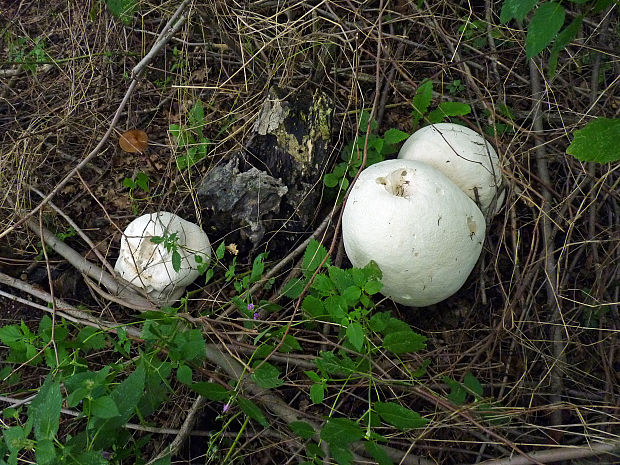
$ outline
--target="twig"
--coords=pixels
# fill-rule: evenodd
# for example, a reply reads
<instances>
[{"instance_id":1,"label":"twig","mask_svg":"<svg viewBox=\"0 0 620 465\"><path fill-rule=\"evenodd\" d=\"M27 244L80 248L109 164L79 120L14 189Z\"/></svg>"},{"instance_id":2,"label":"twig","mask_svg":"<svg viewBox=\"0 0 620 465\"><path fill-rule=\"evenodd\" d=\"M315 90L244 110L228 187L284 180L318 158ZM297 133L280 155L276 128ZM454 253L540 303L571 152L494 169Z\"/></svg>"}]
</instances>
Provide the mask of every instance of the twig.
<instances>
[{"instance_id":1,"label":"twig","mask_svg":"<svg viewBox=\"0 0 620 465\"><path fill-rule=\"evenodd\" d=\"M187 18L186 14L182 14L191 0L185 0L176 10L165 26L148 53L144 57L133 69L131 74L133 79L137 80L147 66L160 51L185 22Z\"/></svg>"},{"instance_id":2,"label":"twig","mask_svg":"<svg viewBox=\"0 0 620 465\"><path fill-rule=\"evenodd\" d=\"M114 274L114 270L113 268L90 239L76 223L57 206L53 202L49 201L48 203L50 207L54 210L67 221L67 222L86 243L100 260L102 264L106 267L111 274ZM34 192L38 195L43 198L45 197L43 193L36 188L29 185L28 187Z\"/></svg>"},{"instance_id":3,"label":"twig","mask_svg":"<svg viewBox=\"0 0 620 465\"><path fill-rule=\"evenodd\" d=\"M619 456L620 446L620 442L612 443L596 443L592 445L585 444L581 446L571 447L562 447L529 453L531 457L540 463L547 463L568 460L574 460L598 455L609 454ZM527 465L535 462L523 456L514 457L484 461L480 465Z\"/></svg>"},{"instance_id":4,"label":"twig","mask_svg":"<svg viewBox=\"0 0 620 465\"><path fill-rule=\"evenodd\" d=\"M154 303L134 292L128 292L129 289L136 290L130 283L125 283L121 284L123 278L116 278L86 259L80 254L62 241L55 235L45 227L41 226L31 219L27 219L26 223L29 228L38 235L43 237L48 246L68 261L80 272L103 284L110 292L117 296L122 298L124 306L141 311L155 310L157 307Z\"/></svg>"},{"instance_id":5,"label":"twig","mask_svg":"<svg viewBox=\"0 0 620 465\"><path fill-rule=\"evenodd\" d=\"M172 442L160 453L154 458L149 461L148 464L149 465L164 457L174 455L188 436L190 435L196 416L206 401L206 399L202 396L198 396L196 400L193 403L181 427Z\"/></svg>"},{"instance_id":6,"label":"twig","mask_svg":"<svg viewBox=\"0 0 620 465\"><path fill-rule=\"evenodd\" d=\"M552 185L548 168L544 142L542 138L543 130L543 124L539 112L542 99L542 93L539 70L534 59L530 59L529 65L532 95L532 105L534 137L536 148L536 166L538 175L543 182L542 187L543 201L541 207L542 214L543 244L543 256L546 279L547 306L552 310L552 335L553 353L555 360L551 370L551 382L553 391L552 400L556 403L560 403L563 390L562 368L565 364L565 356L564 351L566 346L562 333L564 328L562 312L557 294L558 283L555 258L553 253L554 247L554 233L551 219L552 211L552 195L546 187ZM552 414L552 423L557 426L562 424L562 409L553 409ZM560 437L555 437L556 440L560 441Z\"/></svg>"},{"instance_id":7,"label":"twig","mask_svg":"<svg viewBox=\"0 0 620 465\"><path fill-rule=\"evenodd\" d=\"M107 330L114 333L119 326L119 324L102 320L74 307L61 299L56 298L56 304L58 315L71 321L85 325ZM9 286L27 293L45 302L51 302L52 296L44 290L35 287L25 282L0 272L0 283ZM46 312L50 312L51 308L21 298L2 291L0 291L0 295L11 300L22 303ZM127 327L126 332L133 337L140 338L140 331L131 327Z\"/></svg>"}]
</instances>

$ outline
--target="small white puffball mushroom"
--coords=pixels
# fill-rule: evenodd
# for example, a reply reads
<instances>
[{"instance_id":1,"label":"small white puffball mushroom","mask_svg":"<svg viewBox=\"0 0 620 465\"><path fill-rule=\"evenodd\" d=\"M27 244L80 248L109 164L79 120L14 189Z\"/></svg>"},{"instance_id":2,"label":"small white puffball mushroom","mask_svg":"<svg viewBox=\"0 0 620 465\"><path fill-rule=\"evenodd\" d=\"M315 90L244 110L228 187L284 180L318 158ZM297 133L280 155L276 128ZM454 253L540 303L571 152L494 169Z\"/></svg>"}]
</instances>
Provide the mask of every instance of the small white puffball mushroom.
<instances>
[{"instance_id":1,"label":"small white puffball mushroom","mask_svg":"<svg viewBox=\"0 0 620 465\"><path fill-rule=\"evenodd\" d=\"M496 200L497 192L501 185L502 177L498 155L492 146L478 133L466 127L451 123L438 123L421 128L408 138L403 145L397 158L423 162L436 168L444 174L474 201L479 202L479 206L486 218L493 215L500 209L504 196L503 191Z\"/></svg>"},{"instance_id":2,"label":"small white puffball mushroom","mask_svg":"<svg viewBox=\"0 0 620 465\"><path fill-rule=\"evenodd\" d=\"M206 234L199 226L171 213L162 211L141 216L132 221L126 228L122 237L119 257L115 265L115 271L128 282L144 289L147 294L161 305L170 305L182 295L186 286L195 280L200 274L195 256L199 255L202 264L208 264L211 254L210 242ZM153 243L152 238L169 236L176 233L176 249L181 258L181 264L178 272L174 270L172 258L173 250L167 250L163 243Z\"/></svg>"},{"instance_id":3,"label":"small white puffball mushroom","mask_svg":"<svg viewBox=\"0 0 620 465\"><path fill-rule=\"evenodd\" d=\"M485 219L479 208L459 188L437 169L418 161L396 159L384 161L371 166L362 172L352 188L343 212L342 231L346 254L355 267L363 267L373 260L377 263L383 274L381 292L399 303L410 306L428 306L443 300L455 293L465 282L480 255L485 235Z\"/></svg>"}]
</instances>

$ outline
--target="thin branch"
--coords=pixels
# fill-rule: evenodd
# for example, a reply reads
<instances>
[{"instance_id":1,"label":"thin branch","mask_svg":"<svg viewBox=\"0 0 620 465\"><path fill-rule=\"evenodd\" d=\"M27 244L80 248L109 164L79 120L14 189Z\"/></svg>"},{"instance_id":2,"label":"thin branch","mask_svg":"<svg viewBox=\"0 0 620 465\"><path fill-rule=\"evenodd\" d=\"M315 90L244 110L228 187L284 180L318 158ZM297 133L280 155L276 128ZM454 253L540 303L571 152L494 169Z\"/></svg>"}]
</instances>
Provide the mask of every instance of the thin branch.
<instances>
[{"instance_id":1,"label":"thin branch","mask_svg":"<svg viewBox=\"0 0 620 465\"><path fill-rule=\"evenodd\" d=\"M573 460L600 455L613 455L620 458L620 441L610 443L596 443L592 445L585 444L581 446L569 447L563 447L528 453L532 458L543 464L568 460ZM524 456L506 458L484 461L479 465L528 465L535 462Z\"/></svg>"}]
</instances>

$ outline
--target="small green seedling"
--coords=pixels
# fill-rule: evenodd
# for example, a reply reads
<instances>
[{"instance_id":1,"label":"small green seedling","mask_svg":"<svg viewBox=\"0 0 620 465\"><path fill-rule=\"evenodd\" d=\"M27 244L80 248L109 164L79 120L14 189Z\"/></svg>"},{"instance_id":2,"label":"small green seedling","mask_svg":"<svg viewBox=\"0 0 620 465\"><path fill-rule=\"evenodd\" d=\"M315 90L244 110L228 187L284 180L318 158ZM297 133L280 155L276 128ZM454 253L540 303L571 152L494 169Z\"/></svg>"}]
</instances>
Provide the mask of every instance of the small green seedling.
<instances>
[{"instance_id":1,"label":"small green seedling","mask_svg":"<svg viewBox=\"0 0 620 465\"><path fill-rule=\"evenodd\" d=\"M205 124L204 107L201 100L197 100L188 113L189 127L184 127L178 124L171 124L169 127L170 134L175 138L178 149L184 149L185 153L177 157L176 161L177 167L181 171L191 167L207 156L209 146L212 142L204 136L203 131Z\"/></svg>"},{"instance_id":2,"label":"small green seedling","mask_svg":"<svg viewBox=\"0 0 620 465\"><path fill-rule=\"evenodd\" d=\"M451 82L448 86L448 92L452 95L456 95L462 93L465 89L465 88L460 79L456 79Z\"/></svg>"},{"instance_id":3,"label":"small green seedling","mask_svg":"<svg viewBox=\"0 0 620 465\"><path fill-rule=\"evenodd\" d=\"M32 41L25 37L18 37L15 41L9 43L9 61L20 64L24 70L35 73L38 65L49 61L49 57L45 51L45 42L42 38L37 38Z\"/></svg>"},{"instance_id":4,"label":"small green seedling","mask_svg":"<svg viewBox=\"0 0 620 465\"><path fill-rule=\"evenodd\" d=\"M410 135L395 128L387 130L382 137L376 134L378 124L374 119L370 119L369 111L364 110L360 116L358 131L359 137L345 145L341 152L342 161L335 166L332 172L325 175L323 181L326 187L339 189L339 200L342 200L343 194L348 189L350 181L357 173L361 166L365 149L367 154L365 167L370 166L384 160L386 156L394 153L398 150L397 145Z\"/></svg>"},{"instance_id":5,"label":"small green seedling","mask_svg":"<svg viewBox=\"0 0 620 465\"><path fill-rule=\"evenodd\" d=\"M413 99L412 103L413 109L412 114L413 130L418 129L422 120L428 123L433 124L441 122L454 116L463 116L471 113L471 108L469 104L458 102L441 102L434 110L429 111L430 104L432 99L433 83L431 80L425 80L419 86Z\"/></svg>"},{"instance_id":6,"label":"small green seedling","mask_svg":"<svg viewBox=\"0 0 620 465\"><path fill-rule=\"evenodd\" d=\"M147 175L143 172L139 172L132 178L127 177L123 179L122 185L125 187L130 189L130 195L133 194L133 190L140 189L148 194L149 190L149 179Z\"/></svg>"}]
</instances>

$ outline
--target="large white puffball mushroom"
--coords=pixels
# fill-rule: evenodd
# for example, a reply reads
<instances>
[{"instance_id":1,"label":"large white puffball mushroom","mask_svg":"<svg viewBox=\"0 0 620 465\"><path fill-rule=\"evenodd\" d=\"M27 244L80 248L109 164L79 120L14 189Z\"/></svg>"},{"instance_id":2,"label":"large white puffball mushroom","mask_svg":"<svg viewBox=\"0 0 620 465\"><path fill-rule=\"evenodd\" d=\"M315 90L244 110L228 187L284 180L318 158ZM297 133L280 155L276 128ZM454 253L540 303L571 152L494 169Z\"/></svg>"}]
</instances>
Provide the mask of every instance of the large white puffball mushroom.
<instances>
[{"instance_id":1,"label":"large white puffball mushroom","mask_svg":"<svg viewBox=\"0 0 620 465\"><path fill-rule=\"evenodd\" d=\"M496 199L497 193L500 186L502 177L498 155L492 146L478 133L466 127L451 123L438 123L421 128L408 138L403 145L397 158L423 162L436 168L444 174L474 201L479 202L480 208L486 217L494 215L499 209L503 201L503 193Z\"/></svg>"},{"instance_id":2,"label":"large white puffball mushroom","mask_svg":"<svg viewBox=\"0 0 620 465\"><path fill-rule=\"evenodd\" d=\"M364 267L373 259L382 271L383 294L404 305L421 307L431 305L445 299L453 294L463 285L480 255L485 234L485 219L479 208L457 186L438 170L422 162L398 159L384 161L371 166L362 172L352 188L343 212L342 231L345 250L354 267Z\"/></svg>"},{"instance_id":3,"label":"large white puffball mushroom","mask_svg":"<svg viewBox=\"0 0 620 465\"><path fill-rule=\"evenodd\" d=\"M148 295L161 305L170 305L182 295L186 286L195 280L200 274L195 256L200 256L201 263L208 264L211 254L210 242L206 234L199 226L171 213L162 211L141 216L132 221L126 228L122 237L119 257L115 265L115 271L127 281L145 290ZM167 250L163 243L156 244L150 240L154 237L169 237L176 233L176 249L181 258L181 265L178 272L174 270L172 260L173 250Z\"/></svg>"}]
</instances>

